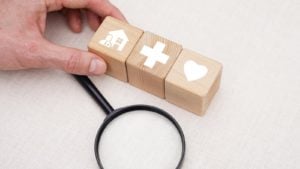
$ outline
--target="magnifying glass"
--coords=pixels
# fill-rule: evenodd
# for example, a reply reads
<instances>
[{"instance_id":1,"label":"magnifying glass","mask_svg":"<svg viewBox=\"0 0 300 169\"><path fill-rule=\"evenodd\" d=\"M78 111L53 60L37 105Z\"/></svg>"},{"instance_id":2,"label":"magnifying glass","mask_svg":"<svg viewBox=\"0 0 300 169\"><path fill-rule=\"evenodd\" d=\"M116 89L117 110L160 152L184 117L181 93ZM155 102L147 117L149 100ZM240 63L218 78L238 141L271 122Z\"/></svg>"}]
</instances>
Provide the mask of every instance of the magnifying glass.
<instances>
[{"instance_id":1,"label":"magnifying glass","mask_svg":"<svg viewBox=\"0 0 300 169\"><path fill-rule=\"evenodd\" d=\"M106 131L112 124L117 124L118 121L121 126L120 119L125 118L130 114L144 112L157 115L163 118L172 125L176 130L180 138L181 146L181 150L179 160L175 165L176 165L175 169L180 169L182 166L186 150L185 137L182 129L178 123L170 114L163 110L159 108L153 106L147 105L133 105L116 109L113 108L97 88L93 83L87 76L73 75L75 78L88 93L103 110L106 115L107 115L97 132L94 144L94 151L97 163L100 169L108 168L105 166L103 164L101 153L101 148L100 143L102 139L103 141L103 136ZM149 117L147 115L143 115L146 117ZM145 135L148 133L144 133Z\"/></svg>"}]
</instances>

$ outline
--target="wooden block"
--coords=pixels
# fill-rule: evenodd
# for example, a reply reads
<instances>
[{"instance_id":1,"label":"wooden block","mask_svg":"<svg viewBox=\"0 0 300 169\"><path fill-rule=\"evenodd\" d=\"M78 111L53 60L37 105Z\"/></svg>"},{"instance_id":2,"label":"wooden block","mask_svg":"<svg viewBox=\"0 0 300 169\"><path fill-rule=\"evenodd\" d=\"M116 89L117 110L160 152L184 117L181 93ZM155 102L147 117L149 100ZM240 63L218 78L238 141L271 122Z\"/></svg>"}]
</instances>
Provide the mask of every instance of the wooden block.
<instances>
[{"instance_id":1,"label":"wooden block","mask_svg":"<svg viewBox=\"0 0 300 169\"><path fill-rule=\"evenodd\" d=\"M221 78L222 68L221 64L213 60L196 53L189 50L184 49L179 56L176 62L167 76L165 85L166 93L166 100L180 107L185 109L198 115L203 115L212 99L219 87Z\"/></svg>"},{"instance_id":2,"label":"wooden block","mask_svg":"<svg viewBox=\"0 0 300 169\"><path fill-rule=\"evenodd\" d=\"M164 81L168 72L172 66L175 62L178 56L182 49L182 46L171 41L156 35L149 32L145 32L134 49L126 62L128 74L129 83L152 94L162 98L166 97L165 96Z\"/></svg>"},{"instance_id":3,"label":"wooden block","mask_svg":"<svg viewBox=\"0 0 300 169\"><path fill-rule=\"evenodd\" d=\"M92 38L88 46L89 51L94 53L102 57L107 63L107 74L112 76L118 79L123 81L127 81L126 62L127 59L136 44L142 35L144 30L141 30L128 24L118 20L112 17L106 17L105 19L95 34Z\"/></svg>"}]
</instances>

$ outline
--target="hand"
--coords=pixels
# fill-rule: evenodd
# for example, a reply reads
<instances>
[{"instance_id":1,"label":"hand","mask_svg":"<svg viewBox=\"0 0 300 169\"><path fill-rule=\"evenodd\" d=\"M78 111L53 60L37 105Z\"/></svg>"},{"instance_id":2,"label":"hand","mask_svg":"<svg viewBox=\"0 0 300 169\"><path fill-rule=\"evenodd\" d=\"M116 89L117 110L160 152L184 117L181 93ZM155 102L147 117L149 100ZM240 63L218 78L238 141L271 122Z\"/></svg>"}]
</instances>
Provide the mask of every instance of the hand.
<instances>
[{"instance_id":1,"label":"hand","mask_svg":"<svg viewBox=\"0 0 300 169\"><path fill-rule=\"evenodd\" d=\"M56 68L61 69L69 73L84 75L96 75L103 74L106 70L106 64L100 57L94 54L76 49L56 45L48 41L44 38L44 34L46 22L47 12L63 10L67 19L68 24L72 31L77 32L81 31L81 9L86 9L85 11L89 25L92 29L96 30L100 24L102 18L109 15L122 20L126 20L120 11L107 0L25 0L0 0L1 7L0 12L0 70L16 70L34 68Z\"/></svg>"}]
</instances>

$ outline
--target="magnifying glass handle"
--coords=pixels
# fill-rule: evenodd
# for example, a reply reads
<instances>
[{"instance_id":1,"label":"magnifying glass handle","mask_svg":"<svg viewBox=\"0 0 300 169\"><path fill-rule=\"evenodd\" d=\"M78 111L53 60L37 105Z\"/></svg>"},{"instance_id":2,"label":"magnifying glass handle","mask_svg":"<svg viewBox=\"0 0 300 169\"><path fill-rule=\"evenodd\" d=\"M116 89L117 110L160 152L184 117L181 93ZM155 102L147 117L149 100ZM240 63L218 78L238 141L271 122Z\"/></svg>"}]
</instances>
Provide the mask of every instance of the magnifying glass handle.
<instances>
[{"instance_id":1,"label":"magnifying glass handle","mask_svg":"<svg viewBox=\"0 0 300 169\"><path fill-rule=\"evenodd\" d=\"M103 110L107 115L113 112L114 110L114 109L105 98L93 83L87 76L77 75L73 75L75 78L81 85L89 94Z\"/></svg>"}]
</instances>

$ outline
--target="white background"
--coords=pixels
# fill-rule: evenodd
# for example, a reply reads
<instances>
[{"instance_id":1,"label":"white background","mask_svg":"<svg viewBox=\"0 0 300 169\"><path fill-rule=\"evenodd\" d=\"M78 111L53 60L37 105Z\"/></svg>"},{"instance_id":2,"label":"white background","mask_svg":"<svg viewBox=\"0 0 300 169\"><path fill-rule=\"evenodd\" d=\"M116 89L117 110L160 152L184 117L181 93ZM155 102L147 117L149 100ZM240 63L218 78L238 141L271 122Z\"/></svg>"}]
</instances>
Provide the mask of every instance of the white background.
<instances>
[{"instance_id":1,"label":"white background","mask_svg":"<svg viewBox=\"0 0 300 169\"><path fill-rule=\"evenodd\" d=\"M130 23L145 30L153 32L180 43L185 47L196 51L223 63L224 69L221 87L204 117L199 117L129 85L107 76L96 77L92 78L98 87L112 104L116 107L139 103L155 105L160 107L171 113L179 121L185 132L187 144L187 152L183 169L190 169L295 169L300 167L300 55L300 2L296 0L189 0L185 1L175 0L114 0L113 2L124 12ZM30 70L22 71L0 72L0 169L97 169L93 151L93 143L96 130L105 116L100 109L70 75L56 70ZM51 41L64 45L85 49L93 33L86 25L82 34L74 34L70 32L60 14L50 14L46 35ZM123 160L129 163L147 159L149 163L155 155L147 156L141 155L132 160L123 155ZM128 142L134 144L126 146L143 147L132 137ZM163 135L167 141L176 138L176 133ZM157 122L152 130L163 129L165 124ZM165 154L177 152L169 148ZM116 130L118 136L122 137L123 132ZM113 141L114 137L107 137L107 141ZM152 150L159 154L163 150ZM156 132L148 132L149 137Z\"/></svg>"}]
</instances>

